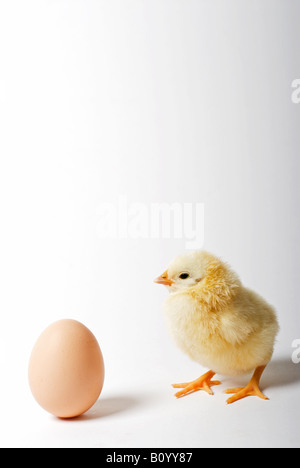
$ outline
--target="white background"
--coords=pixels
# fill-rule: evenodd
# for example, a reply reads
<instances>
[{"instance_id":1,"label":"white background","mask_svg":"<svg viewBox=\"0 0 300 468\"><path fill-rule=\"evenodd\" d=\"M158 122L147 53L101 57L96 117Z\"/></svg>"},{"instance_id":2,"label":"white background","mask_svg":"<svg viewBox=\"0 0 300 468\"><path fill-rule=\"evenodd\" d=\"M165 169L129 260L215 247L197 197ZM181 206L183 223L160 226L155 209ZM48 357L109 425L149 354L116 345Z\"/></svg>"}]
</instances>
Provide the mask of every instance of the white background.
<instances>
[{"instance_id":1,"label":"white background","mask_svg":"<svg viewBox=\"0 0 300 468\"><path fill-rule=\"evenodd\" d=\"M292 81L300 76L300 2L289 0L212 0L50 0L0 1L0 281L0 326L1 409L0 446L8 447L207 447L300 446L299 401L300 365L291 363L292 341L300 337L298 286L299 272L299 193L300 105L291 103ZM185 249L185 239L101 239L96 231L102 202L116 203L122 194L132 203L205 202L205 248L230 262L245 284L262 294L277 308L281 328L274 357L261 383L270 401L249 398L227 406L224 388L238 385L237 379L221 378L223 385L216 388L214 398L200 392L176 401L170 383L194 379L206 371L175 348L166 331L160 308L167 292L152 282L170 260ZM66 317L80 320L94 332L104 353L106 376L104 391L93 409L77 420L61 421L44 412L34 401L27 385L27 366L30 352L39 334L53 321Z\"/></svg>"}]
</instances>

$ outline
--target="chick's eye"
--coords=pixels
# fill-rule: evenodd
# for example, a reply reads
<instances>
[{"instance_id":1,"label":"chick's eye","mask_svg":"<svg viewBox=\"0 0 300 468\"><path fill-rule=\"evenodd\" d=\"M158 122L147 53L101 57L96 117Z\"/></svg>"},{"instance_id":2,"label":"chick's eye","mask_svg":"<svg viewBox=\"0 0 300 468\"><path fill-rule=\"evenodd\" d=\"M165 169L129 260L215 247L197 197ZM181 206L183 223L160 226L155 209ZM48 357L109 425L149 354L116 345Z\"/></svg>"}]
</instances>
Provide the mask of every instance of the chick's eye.
<instances>
[{"instance_id":1,"label":"chick's eye","mask_svg":"<svg viewBox=\"0 0 300 468\"><path fill-rule=\"evenodd\" d=\"M189 274L187 273L183 273L178 277L181 279L187 279L189 276Z\"/></svg>"}]
</instances>

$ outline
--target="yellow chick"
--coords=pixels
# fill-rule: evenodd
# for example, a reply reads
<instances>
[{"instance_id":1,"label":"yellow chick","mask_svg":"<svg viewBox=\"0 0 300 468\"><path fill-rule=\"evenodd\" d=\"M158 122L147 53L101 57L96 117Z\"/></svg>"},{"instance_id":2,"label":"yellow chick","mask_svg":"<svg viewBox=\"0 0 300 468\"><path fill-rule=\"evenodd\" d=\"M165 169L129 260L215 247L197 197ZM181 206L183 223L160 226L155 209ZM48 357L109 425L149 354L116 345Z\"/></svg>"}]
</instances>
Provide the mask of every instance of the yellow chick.
<instances>
[{"instance_id":1,"label":"yellow chick","mask_svg":"<svg viewBox=\"0 0 300 468\"><path fill-rule=\"evenodd\" d=\"M216 373L232 376L254 372L253 376L246 387L241 387L225 390L229 394L234 394L226 402L231 403L247 396L254 395L264 399L269 399L259 390L259 383L262 373L272 357L275 339L279 329L275 311L264 299L254 292L244 287L236 274L228 265L218 258L204 251L197 251L179 256L169 265L167 269L155 282L167 286L170 293L164 304L164 311L168 328L179 348L201 365L211 369L201 377L191 382L174 384L173 388L183 388L175 396L180 397L199 390L204 390L212 395L211 386L222 383L212 379Z\"/></svg>"}]
</instances>

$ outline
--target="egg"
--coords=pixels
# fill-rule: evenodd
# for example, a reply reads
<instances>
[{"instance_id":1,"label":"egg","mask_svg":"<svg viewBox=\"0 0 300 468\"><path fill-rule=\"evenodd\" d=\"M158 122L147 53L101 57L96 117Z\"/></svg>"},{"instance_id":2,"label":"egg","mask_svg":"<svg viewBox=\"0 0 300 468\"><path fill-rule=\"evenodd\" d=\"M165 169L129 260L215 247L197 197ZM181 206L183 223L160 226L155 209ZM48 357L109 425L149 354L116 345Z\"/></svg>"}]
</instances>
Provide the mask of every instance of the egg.
<instances>
[{"instance_id":1,"label":"egg","mask_svg":"<svg viewBox=\"0 0 300 468\"><path fill-rule=\"evenodd\" d=\"M81 415L94 405L101 393L104 381L104 362L100 347L95 337L88 328L76 320L64 319L53 323L43 331L33 348L29 361L28 372L29 386L34 397L41 407L50 413L60 418L71 418Z\"/></svg>"}]
</instances>

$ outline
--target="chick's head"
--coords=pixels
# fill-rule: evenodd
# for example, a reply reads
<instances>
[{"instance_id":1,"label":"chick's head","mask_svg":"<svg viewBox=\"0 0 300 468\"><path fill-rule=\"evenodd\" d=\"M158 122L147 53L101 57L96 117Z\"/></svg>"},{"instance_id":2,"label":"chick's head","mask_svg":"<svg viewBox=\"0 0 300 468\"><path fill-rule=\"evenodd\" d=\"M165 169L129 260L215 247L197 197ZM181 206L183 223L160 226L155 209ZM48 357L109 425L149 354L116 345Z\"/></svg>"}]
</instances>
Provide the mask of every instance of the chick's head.
<instances>
[{"instance_id":1,"label":"chick's head","mask_svg":"<svg viewBox=\"0 0 300 468\"><path fill-rule=\"evenodd\" d=\"M214 257L206 252L204 251L196 251L181 255L175 258L169 265L165 272L155 280L156 283L166 285L170 292L175 292L189 288L191 288L201 284L208 274L209 268Z\"/></svg>"}]
</instances>

